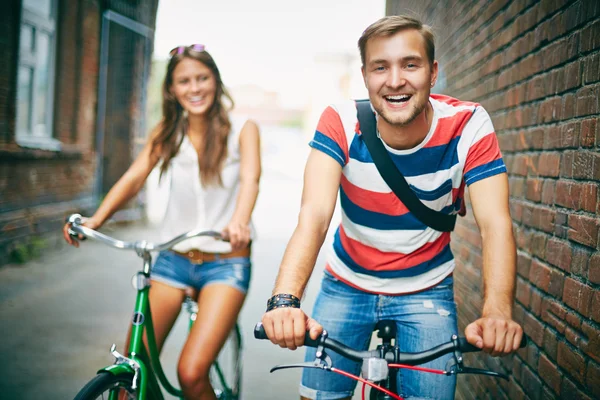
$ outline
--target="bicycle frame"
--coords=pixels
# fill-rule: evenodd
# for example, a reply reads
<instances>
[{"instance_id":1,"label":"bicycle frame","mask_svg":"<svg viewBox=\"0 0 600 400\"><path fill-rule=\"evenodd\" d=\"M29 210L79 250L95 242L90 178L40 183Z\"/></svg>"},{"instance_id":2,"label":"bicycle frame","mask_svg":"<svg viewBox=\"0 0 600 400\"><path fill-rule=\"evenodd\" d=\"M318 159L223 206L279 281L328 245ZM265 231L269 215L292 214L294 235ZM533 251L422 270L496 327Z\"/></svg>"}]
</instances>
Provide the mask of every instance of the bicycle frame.
<instances>
[{"instance_id":1,"label":"bicycle frame","mask_svg":"<svg viewBox=\"0 0 600 400\"><path fill-rule=\"evenodd\" d=\"M192 231L181 235L168 242L160 244L153 244L145 241L133 242L127 242L115 239L80 224L82 217L78 214L73 214L67 218L67 222L72 224L68 231L72 235L81 235L99 240L110 246L122 249L135 250L138 256L143 259L143 269L135 275L132 283L137 292L129 341L128 358L117 352L114 343L110 351L116 359L114 364L101 369L98 373L109 373L115 376L128 375L134 375L131 390L136 391L138 400L155 399L164 399L161 386L170 394L183 399L183 392L170 384L164 372L159 358L149 301L150 279L150 273L152 261L151 251L167 250L183 240L198 236L206 236L216 238L221 238L220 232L212 231ZM216 359L213 366L221 386L215 393L219 399L234 399L233 389L226 383L225 377ZM185 303L189 316L190 331L197 316L197 304L187 295ZM239 347L241 342L241 334L237 323L235 329L236 339ZM110 400L117 400L118 396L117 390L112 389L109 396ZM146 333L148 348L143 344L144 330Z\"/></svg>"},{"instance_id":2,"label":"bicycle frame","mask_svg":"<svg viewBox=\"0 0 600 400\"><path fill-rule=\"evenodd\" d=\"M183 399L183 392L172 385L164 373L159 357L159 353L156 341L149 301L150 277L149 272L152 258L149 252L144 252L143 256L144 262L144 270L137 273L135 277L137 293L134 311L132 319L131 331L128 352L130 363L117 359L116 363L99 371L105 371L113 374L132 373L137 380L138 394L138 400L155 399L160 400L164 399L161 386L170 394ZM214 362L214 366L227 398L232 394L226 382L218 362ZM187 309L189 313L189 330L191 330L198 311L187 304ZM144 344L143 339L144 331L146 331L148 346L148 352ZM118 393L111 393L110 400L118 400ZM236 324L236 335L240 334Z\"/></svg>"},{"instance_id":3,"label":"bicycle frame","mask_svg":"<svg viewBox=\"0 0 600 400\"><path fill-rule=\"evenodd\" d=\"M138 400L144 400L150 398L160 400L164 399L160 386L173 396L183 398L183 392L172 385L168 380L160 363L159 354L156 342L149 301L150 278L149 274L152 257L148 251L144 251L142 257L144 261L144 269L136 274L137 286L137 293L131 328L128 353L129 357L121 359L117 358L115 364L100 370L115 374L130 373L134 374L135 384L138 389ZM143 341L144 329L147 333L148 347L148 352ZM117 400L119 394L111 392L110 400ZM190 314L190 328L194 318Z\"/></svg>"}]
</instances>

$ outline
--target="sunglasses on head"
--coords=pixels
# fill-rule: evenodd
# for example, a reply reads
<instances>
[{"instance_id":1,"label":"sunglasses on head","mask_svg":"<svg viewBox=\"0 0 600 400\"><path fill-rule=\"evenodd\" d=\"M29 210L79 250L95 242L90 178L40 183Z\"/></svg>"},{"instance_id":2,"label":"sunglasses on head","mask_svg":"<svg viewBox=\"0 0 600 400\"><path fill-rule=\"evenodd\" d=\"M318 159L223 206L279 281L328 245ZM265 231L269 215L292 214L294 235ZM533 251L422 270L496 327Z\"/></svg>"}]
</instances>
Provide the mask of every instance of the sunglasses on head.
<instances>
[{"instance_id":1,"label":"sunglasses on head","mask_svg":"<svg viewBox=\"0 0 600 400\"><path fill-rule=\"evenodd\" d=\"M201 44L191 44L193 45L185 46L178 46L172 49L169 53L170 57L172 57L177 54L178 55L183 53L186 49L198 52L201 52L205 50L205 45Z\"/></svg>"}]
</instances>

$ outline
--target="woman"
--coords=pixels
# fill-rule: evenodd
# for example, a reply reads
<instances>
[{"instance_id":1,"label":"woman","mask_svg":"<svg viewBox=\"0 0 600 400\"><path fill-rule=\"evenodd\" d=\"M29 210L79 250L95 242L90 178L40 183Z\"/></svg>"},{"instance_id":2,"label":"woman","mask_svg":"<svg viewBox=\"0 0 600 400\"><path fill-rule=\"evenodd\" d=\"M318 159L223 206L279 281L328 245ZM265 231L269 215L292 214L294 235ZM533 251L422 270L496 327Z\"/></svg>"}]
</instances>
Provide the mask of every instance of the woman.
<instances>
[{"instance_id":1,"label":"woman","mask_svg":"<svg viewBox=\"0 0 600 400\"><path fill-rule=\"evenodd\" d=\"M233 102L224 86L215 62L202 45L179 46L172 50L163 87L163 118L154 131L149 142L124 175L109 192L97 211L84 225L96 230L116 211L138 193L155 167L160 176L159 189L167 196L161 232L162 239L167 240L193 229L219 230L229 242L219 242L209 238L194 238L181 243L172 250L160 253L151 272L152 285L149 294L157 343L160 350L179 313L186 288L198 290L198 317L183 348L178 367L179 380L186 398L195 399L216 399L208 378L210 368L234 325L245 298L250 278L250 245L253 234L251 215L257 196L261 170L259 132L255 122L246 121L241 128L232 126L223 100ZM78 247L78 242L68 235L68 225L64 226L64 237L68 243Z\"/></svg>"}]
</instances>

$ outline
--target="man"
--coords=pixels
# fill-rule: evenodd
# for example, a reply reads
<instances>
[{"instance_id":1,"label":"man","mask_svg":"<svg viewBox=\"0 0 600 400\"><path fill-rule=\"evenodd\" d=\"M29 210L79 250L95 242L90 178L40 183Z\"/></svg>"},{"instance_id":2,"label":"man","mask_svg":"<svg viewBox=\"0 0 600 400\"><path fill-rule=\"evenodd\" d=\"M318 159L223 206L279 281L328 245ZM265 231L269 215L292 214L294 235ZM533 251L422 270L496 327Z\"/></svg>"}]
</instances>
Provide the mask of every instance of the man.
<instances>
[{"instance_id":1,"label":"man","mask_svg":"<svg viewBox=\"0 0 600 400\"><path fill-rule=\"evenodd\" d=\"M262 320L266 333L274 343L292 350L302 345L306 330L315 339L325 326L331 337L355 348L367 349L375 323L383 318L397 321L397 341L402 351L417 352L445 342L458 332L452 273L455 265L450 248L450 233L436 231L419 222L392 192L378 172L361 136L355 103L349 102L325 110L319 122L305 170L302 204L298 224L285 252L273 294ZM456 214L461 207L465 186L469 186L472 208L482 237L485 298L481 317L466 328L465 335L470 343L495 356L507 354L518 348L523 330L512 318L516 263L516 253L508 204L508 179L490 117L480 105L429 93L438 76L438 64L434 57L434 44L431 29L415 19L402 16L384 17L367 28L359 41L364 81L377 119L378 134L395 163L420 199L431 209ZM339 187L343 219L337 230L312 319L299 308L299 303L325 237L335 205ZM398 393L405 398L453 399L456 378L402 369L398 378ZM316 369L305 369L299 391L303 399L350 399L356 383L348 378ZM360 365L331 354L335 367L359 374ZM444 370L448 356L424 365ZM314 360L314 349L308 349L306 359Z\"/></svg>"}]
</instances>

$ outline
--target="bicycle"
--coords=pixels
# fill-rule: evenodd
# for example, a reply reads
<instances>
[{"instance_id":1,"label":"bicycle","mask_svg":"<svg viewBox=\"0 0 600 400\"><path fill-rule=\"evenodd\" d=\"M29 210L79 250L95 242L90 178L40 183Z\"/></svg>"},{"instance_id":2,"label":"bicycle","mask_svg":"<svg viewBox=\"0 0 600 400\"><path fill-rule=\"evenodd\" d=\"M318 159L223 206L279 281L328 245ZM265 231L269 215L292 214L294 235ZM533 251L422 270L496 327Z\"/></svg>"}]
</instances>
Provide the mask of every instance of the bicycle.
<instances>
[{"instance_id":1,"label":"bicycle","mask_svg":"<svg viewBox=\"0 0 600 400\"><path fill-rule=\"evenodd\" d=\"M76 396L74 400L88 400L106 397L111 400L119 399L119 393L126 393L128 399L144 400L149 399L164 400L161 386L172 395L183 399L183 393L169 382L161 365L155 337L148 295L150 286L150 275L152 260L151 252L166 250L189 238L205 236L221 239L221 234L213 231L192 231L161 244L155 244L145 241L127 242L116 239L82 225L82 217L78 214L73 214L66 219L71 225L69 233L75 237L91 238L118 249L134 250L143 260L143 269L135 274L132 279L132 285L137 292L130 336L128 357L119 353L114 343L109 351L115 358L114 364L100 369L95 377L86 384ZM210 380L218 400L238 400L241 389L241 363L242 347L240 326L236 323L217 359L211 368ZM196 318L198 309L195 301L187 292L182 306L188 313L190 330ZM147 334L148 352L143 343L144 330Z\"/></svg>"},{"instance_id":2,"label":"bicycle","mask_svg":"<svg viewBox=\"0 0 600 400\"><path fill-rule=\"evenodd\" d=\"M311 339L307 331L304 345L317 348L315 361L292 364L286 364L273 367L270 372L291 368L315 368L337 373L358 381L362 383L362 399L365 400L366 386L372 386L369 396L369 400L404 400L397 394L396 377L399 368L413 369L424 372L446 375L469 374L480 374L508 380L508 376L489 370L468 367L464 366L462 353L482 351L480 349L468 343L466 338L453 335L450 341L422 352L414 353L400 353L398 345L391 345L396 336L396 322L389 320L382 320L376 326L374 330L382 341L374 350L360 351L351 348L329 337L326 330L315 340ZM326 353L326 348L354 361L362 362L361 377L349 373L335 368L330 357ZM416 366L440 357L449 353L453 353L453 357L448 363L445 370L418 367ZM269 340L260 321L255 327L254 333L255 339ZM525 347L528 341L524 335L519 347Z\"/></svg>"}]
</instances>

